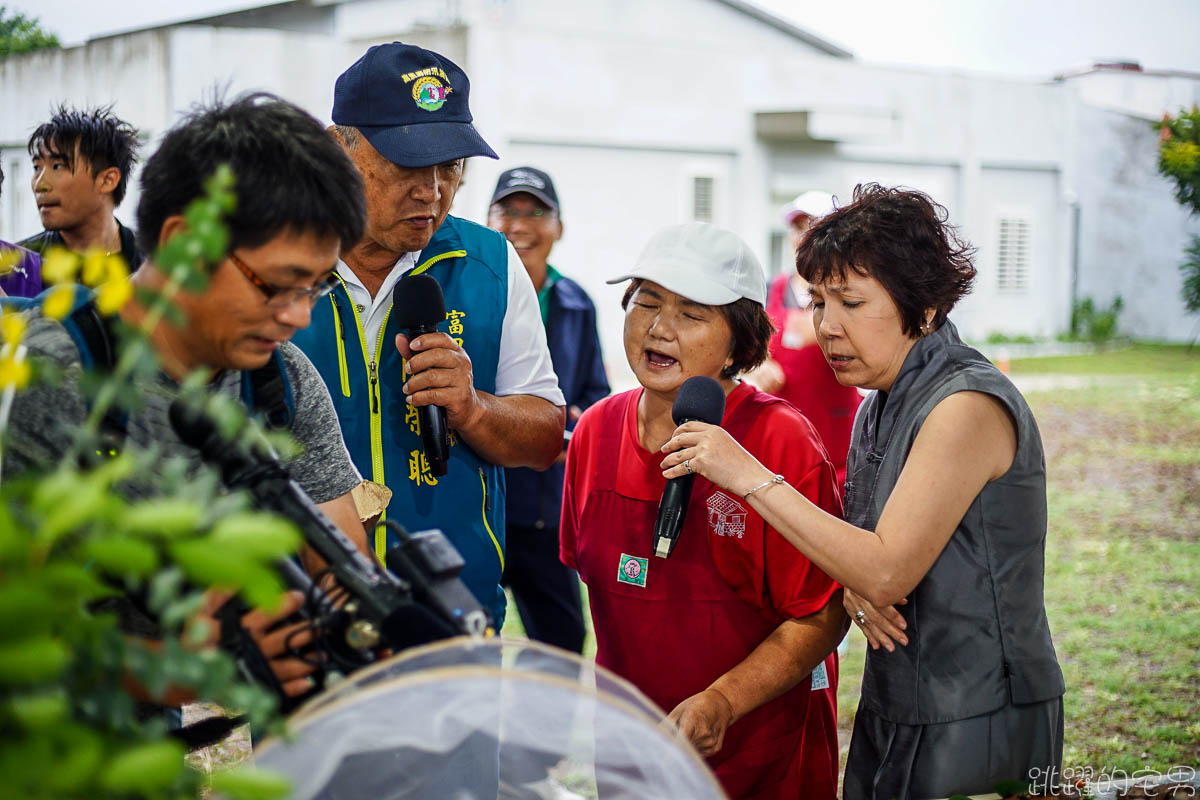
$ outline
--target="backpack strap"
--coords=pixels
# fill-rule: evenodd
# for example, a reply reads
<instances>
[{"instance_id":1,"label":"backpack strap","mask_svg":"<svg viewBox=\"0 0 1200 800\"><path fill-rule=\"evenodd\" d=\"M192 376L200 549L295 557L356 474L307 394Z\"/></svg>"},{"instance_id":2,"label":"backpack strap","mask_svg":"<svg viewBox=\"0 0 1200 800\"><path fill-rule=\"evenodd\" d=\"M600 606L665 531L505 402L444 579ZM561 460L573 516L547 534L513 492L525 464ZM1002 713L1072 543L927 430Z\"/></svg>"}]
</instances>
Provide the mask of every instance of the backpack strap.
<instances>
[{"instance_id":1,"label":"backpack strap","mask_svg":"<svg viewBox=\"0 0 1200 800\"><path fill-rule=\"evenodd\" d=\"M103 316L99 311L95 303L86 292L76 293L78 305L61 323L76 345L83 369L103 373L111 373L116 365L118 340L113 317ZM111 405L100 422L101 442L100 454L115 455L123 445L127 435L128 414Z\"/></svg>"},{"instance_id":2,"label":"backpack strap","mask_svg":"<svg viewBox=\"0 0 1200 800\"><path fill-rule=\"evenodd\" d=\"M104 317L99 313L94 301L88 300L74 309L63 321L63 325L74 341L79 352L82 365L85 370L111 372L116 364L116 337L112 319Z\"/></svg>"},{"instance_id":3,"label":"backpack strap","mask_svg":"<svg viewBox=\"0 0 1200 800\"><path fill-rule=\"evenodd\" d=\"M293 425L295 404L294 397L281 354L276 350L269 362L261 368L242 373L242 395L243 401L249 411L260 418L264 425L270 430L289 430Z\"/></svg>"}]
</instances>

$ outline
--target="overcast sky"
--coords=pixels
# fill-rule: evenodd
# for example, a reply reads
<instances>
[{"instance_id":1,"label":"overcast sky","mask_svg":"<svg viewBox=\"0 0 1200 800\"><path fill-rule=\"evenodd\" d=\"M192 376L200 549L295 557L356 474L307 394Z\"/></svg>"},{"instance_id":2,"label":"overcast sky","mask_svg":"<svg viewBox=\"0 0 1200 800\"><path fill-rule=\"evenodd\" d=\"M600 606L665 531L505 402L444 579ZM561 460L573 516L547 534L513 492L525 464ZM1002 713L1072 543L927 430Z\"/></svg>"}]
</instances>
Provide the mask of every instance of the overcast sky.
<instances>
[{"instance_id":1,"label":"overcast sky","mask_svg":"<svg viewBox=\"0 0 1200 800\"><path fill-rule=\"evenodd\" d=\"M1100 60L1133 60L1148 69L1174 69L1200 72L1200 47L1195 46L1200 29L1200 0L911 0L902 3L895 0L757 0L758 4L839 45L866 61L917 65L1044 78ZM67 45L80 43L91 36L245 7L250 3L231 0L6 0L7 5L37 17Z\"/></svg>"}]
</instances>

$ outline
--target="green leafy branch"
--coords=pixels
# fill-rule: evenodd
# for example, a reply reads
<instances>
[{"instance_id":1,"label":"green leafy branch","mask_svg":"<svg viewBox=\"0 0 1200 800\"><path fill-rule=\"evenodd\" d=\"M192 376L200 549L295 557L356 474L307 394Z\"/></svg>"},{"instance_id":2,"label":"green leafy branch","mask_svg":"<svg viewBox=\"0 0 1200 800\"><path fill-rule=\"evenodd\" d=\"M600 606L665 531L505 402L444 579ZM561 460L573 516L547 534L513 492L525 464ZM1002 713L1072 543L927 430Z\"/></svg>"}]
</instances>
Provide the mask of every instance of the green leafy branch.
<instances>
[{"instance_id":1,"label":"green leafy branch","mask_svg":"<svg viewBox=\"0 0 1200 800\"><path fill-rule=\"evenodd\" d=\"M1200 213L1200 108L1194 105L1190 111L1182 111L1174 117L1167 114L1154 126L1160 132L1159 161L1158 166L1159 172L1174 182L1174 193L1176 200L1193 214ZM1180 269L1184 277L1182 296L1185 306L1190 313L1200 312L1200 236L1193 236Z\"/></svg>"},{"instance_id":2,"label":"green leafy branch","mask_svg":"<svg viewBox=\"0 0 1200 800\"><path fill-rule=\"evenodd\" d=\"M196 698L246 712L254 725L265 726L275 717L275 699L263 689L243 681L230 657L208 645L215 632L195 620L210 588L240 593L249 605L272 607L284 590L271 564L296 552L302 539L291 521L251 510L246 495L225 493L212 469L194 474L187 464L126 443L120 452L96 465L82 466L76 455L91 446L106 409L138 407L138 384L157 371L157 359L148 337L159 323L183 323L173 299L181 291L202 291L209 281L206 265L223 258L229 239L221 218L233 208L233 175L223 167L206 185L206 194L186 209L187 229L158 250L153 262L168 278L160 292L138 291L136 299L146 312L139 325L122 330L114 372L86 381L91 408L68 453L46 469L2 482L0 496L0 796L28 798L195 798L211 779L185 766L182 746L169 737L163 716L141 714L129 687L134 682L152 697L164 699L172 686L190 691ZM96 301L114 310L130 298L129 278L108 259L90 256L69 263L64 255L49 265L51 274L81 277L99 288ZM263 800L286 796L289 786L278 776L244 768L212 775L211 786L233 800ZM217 394L207 400L222 429L258 435L236 399ZM130 631L128 597L140 597L161 637ZM62 317L73 302L75 288L66 284L47 299L44 314ZM15 348L25 328L19 317L7 311L0 319L7 348ZM129 496L129 482L152 476L156 494L149 499ZM183 387L196 391L205 379L193 376Z\"/></svg>"}]
</instances>

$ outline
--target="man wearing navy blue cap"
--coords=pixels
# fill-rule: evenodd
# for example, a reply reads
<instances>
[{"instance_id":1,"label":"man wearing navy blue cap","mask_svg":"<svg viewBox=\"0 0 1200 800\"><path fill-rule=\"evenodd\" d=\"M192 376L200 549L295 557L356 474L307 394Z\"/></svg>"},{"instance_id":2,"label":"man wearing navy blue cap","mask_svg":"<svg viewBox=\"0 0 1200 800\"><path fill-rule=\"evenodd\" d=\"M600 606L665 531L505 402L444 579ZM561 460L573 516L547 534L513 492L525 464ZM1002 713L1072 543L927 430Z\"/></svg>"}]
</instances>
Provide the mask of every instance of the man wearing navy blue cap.
<instances>
[{"instance_id":1,"label":"man wearing navy blue cap","mask_svg":"<svg viewBox=\"0 0 1200 800\"><path fill-rule=\"evenodd\" d=\"M362 472L394 492L387 516L410 530L440 527L466 560L462 579L500 624L506 602L500 583L504 562L505 467L547 468L561 450L565 402L557 384L533 287L516 253L500 233L447 214L462 178L464 159L473 156L497 157L472 124L467 75L439 53L393 42L371 48L336 80L331 130L364 177L368 220L363 240L340 255L338 287L313 309L311 325L293 339L309 356L328 385L351 457ZM438 332L407 341L391 312L393 288L402 275L423 273L436 278L445 295L447 322ZM432 474L421 444L416 406L444 406L453 436L447 475ZM394 544L381 529L373 543L380 558Z\"/></svg>"}]
</instances>

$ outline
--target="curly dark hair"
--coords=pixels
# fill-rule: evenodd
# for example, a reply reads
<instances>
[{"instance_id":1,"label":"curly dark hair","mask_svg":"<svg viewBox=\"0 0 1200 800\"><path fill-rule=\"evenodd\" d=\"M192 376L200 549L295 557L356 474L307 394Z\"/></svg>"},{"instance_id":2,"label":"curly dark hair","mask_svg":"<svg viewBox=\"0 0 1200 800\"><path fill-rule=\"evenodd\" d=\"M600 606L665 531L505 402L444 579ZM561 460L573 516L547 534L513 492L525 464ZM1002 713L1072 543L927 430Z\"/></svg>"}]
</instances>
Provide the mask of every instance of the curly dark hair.
<instances>
[{"instance_id":1,"label":"curly dark hair","mask_svg":"<svg viewBox=\"0 0 1200 800\"><path fill-rule=\"evenodd\" d=\"M871 183L855 186L851 203L827 215L811 228L798 249L796 262L798 274L810 283L819 284L832 277L843 278L847 269L879 281L898 307L904 335L918 337L928 309L934 309L933 328L940 327L957 301L970 292L977 272L971 261L975 251L948 223L948 211L923 192L899 187L891 188Z\"/></svg>"},{"instance_id":2,"label":"curly dark hair","mask_svg":"<svg viewBox=\"0 0 1200 800\"><path fill-rule=\"evenodd\" d=\"M775 329L762 304L747 298L740 298L732 303L715 306L723 314L732 331L732 363L721 371L724 378L731 378L757 367L765 361L768 355L768 346ZM629 284L622 298L621 307L625 309L637 288L643 283L643 279L635 278Z\"/></svg>"}]
</instances>

